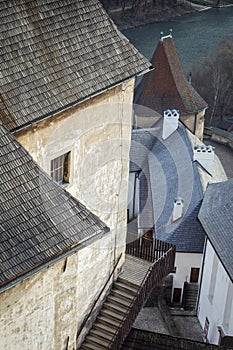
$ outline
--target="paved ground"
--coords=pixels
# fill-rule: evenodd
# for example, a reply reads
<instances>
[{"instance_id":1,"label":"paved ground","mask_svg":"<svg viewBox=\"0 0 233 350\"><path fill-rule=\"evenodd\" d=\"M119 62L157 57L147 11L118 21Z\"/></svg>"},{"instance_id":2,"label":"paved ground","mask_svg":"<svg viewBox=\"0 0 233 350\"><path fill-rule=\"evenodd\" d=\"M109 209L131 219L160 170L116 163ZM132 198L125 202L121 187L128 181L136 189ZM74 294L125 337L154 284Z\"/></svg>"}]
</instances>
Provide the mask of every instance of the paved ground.
<instances>
[{"instance_id":1,"label":"paved ground","mask_svg":"<svg viewBox=\"0 0 233 350\"><path fill-rule=\"evenodd\" d=\"M176 336L178 336L182 338L186 338L198 341L203 341L202 335L203 333L198 319L192 312L178 311L171 309L170 312L170 316L166 313L166 317L162 316L165 314L163 312L161 313L158 307L146 307L141 310L134 324L134 327L140 329Z\"/></svg>"},{"instance_id":2,"label":"paved ground","mask_svg":"<svg viewBox=\"0 0 233 350\"><path fill-rule=\"evenodd\" d=\"M215 151L221 161L227 176L229 177L227 178L233 178L233 151L228 147L222 144L209 140L204 140L204 143L207 145L213 145L211 146L215 147Z\"/></svg>"}]
</instances>

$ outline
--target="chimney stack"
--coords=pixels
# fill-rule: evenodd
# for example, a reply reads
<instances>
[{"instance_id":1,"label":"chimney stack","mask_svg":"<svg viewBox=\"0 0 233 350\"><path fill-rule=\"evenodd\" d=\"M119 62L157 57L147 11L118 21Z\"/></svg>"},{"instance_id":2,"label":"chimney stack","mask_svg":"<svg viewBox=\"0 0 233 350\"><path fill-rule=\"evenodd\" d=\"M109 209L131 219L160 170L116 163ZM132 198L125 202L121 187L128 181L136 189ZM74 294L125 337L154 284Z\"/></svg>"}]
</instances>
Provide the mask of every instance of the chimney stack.
<instances>
[{"instance_id":1,"label":"chimney stack","mask_svg":"<svg viewBox=\"0 0 233 350\"><path fill-rule=\"evenodd\" d=\"M170 110L169 109L165 111L164 112L163 126L162 137L164 140L168 138L172 133L176 131L178 127L179 117L179 113L176 109Z\"/></svg>"},{"instance_id":2,"label":"chimney stack","mask_svg":"<svg viewBox=\"0 0 233 350\"><path fill-rule=\"evenodd\" d=\"M205 145L201 146L194 146L194 150L193 159L194 161L198 161L201 166L202 166L211 176L213 171L214 157L215 153L214 151L214 147L210 146L206 146Z\"/></svg>"},{"instance_id":3,"label":"chimney stack","mask_svg":"<svg viewBox=\"0 0 233 350\"><path fill-rule=\"evenodd\" d=\"M179 219L183 216L183 199L179 197L174 200L173 215L173 222Z\"/></svg>"}]
</instances>

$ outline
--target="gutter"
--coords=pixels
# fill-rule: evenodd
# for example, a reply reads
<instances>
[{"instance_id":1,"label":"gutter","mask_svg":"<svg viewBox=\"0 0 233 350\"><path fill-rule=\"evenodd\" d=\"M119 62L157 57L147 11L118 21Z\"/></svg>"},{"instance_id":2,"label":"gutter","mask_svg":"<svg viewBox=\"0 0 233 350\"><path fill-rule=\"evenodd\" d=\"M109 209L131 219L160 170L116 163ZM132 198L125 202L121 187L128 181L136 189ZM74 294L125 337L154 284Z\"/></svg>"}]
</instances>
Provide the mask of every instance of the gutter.
<instances>
[{"instance_id":1,"label":"gutter","mask_svg":"<svg viewBox=\"0 0 233 350\"><path fill-rule=\"evenodd\" d=\"M110 232L110 229L107 227L95 235L88 238L80 243L74 247L63 253L40 265L29 271L21 276L17 277L12 281L0 287L0 294L20 283L32 276L47 268L48 268L60 261L76 253L80 250L84 248L88 245L100 239L106 234Z\"/></svg>"},{"instance_id":2,"label":"gutter","mask_svg":"<svg viewBox=\"0 0 233 350\"><path fill-rule=\"evenodd\" d=\"M66 105L50 113L44 115L24 124L24 125L16 127L10 130L11 133L14 133L20 131L37 123L41 121L43 121L57 114L58 113L63 112L69 109L70 108L87 101L91 99L120 85L125 82L127 82L136 77L136 76L140 76L145 74L154 69L155 68L151 65L150 67L143 71L137 74L111 85L104 89L97 91L97 92L82 99L77 100Z\"/></svg>"}]
</instances>

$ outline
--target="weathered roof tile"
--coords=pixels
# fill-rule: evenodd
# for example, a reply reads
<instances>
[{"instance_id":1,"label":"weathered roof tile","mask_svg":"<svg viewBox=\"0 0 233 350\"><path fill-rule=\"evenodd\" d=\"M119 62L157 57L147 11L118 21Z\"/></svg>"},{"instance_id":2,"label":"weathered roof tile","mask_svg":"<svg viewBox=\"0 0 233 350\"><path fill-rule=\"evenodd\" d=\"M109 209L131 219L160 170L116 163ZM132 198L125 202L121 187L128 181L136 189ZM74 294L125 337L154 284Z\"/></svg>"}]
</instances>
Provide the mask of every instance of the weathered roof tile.
<instances>
[{"instance_id":1,"label":"weathered roof tile","mask_svg":"<svg viewBox=\"0 0 233 350\"><path fill-rule=\"evenodd\" d=\"M55 255L61 254L65 251L69 250L72 246L80 243L105 231L107 226L90 212L80 203L51 179L44 171L37 166L30 156L4 128L0 125L0 173L1 171L0 191L0 287L19 276L23 275L25 271L32 270L38 265L42 265L47 260L52 260Z\"/></svg>"},{"instance_id":2,"label":"weathered roof tile","mask_svg":"<svg viewBox=\"0 0 233 350\"><path fill-rule=\"evenodd\" d=\"M19 1L12 0L10 1L1 1L0 19L2 24L0 30L0 43L1 47L0 62L0 117L5 126L9 129L19 128L33 121L72 105L128 79L149 69L151 65L128 41L117 29L104 10L98 0L66 0L62 1L42 0L32 3L26 0Z\"/></svg>"}]
</instances>

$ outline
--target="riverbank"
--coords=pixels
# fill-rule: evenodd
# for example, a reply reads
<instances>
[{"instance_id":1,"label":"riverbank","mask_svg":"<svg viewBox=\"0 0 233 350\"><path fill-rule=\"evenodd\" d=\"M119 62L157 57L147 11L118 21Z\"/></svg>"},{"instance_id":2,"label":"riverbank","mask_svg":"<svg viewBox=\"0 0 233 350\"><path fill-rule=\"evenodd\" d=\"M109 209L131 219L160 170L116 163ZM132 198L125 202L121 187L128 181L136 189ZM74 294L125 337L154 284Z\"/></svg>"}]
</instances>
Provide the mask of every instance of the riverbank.
<instances>
[{"instance_id":1,"label":"riverbank","mask_svg":"<svg viewBox=\"0 0 233 350\"><path fill-rule=\"evenodd\" d=\"M135 14L131 8L126 8L123 12L120 8L119 12L117 9L108 11L109 15L120 30L123 30L151 23L156 22L166 21L176 17L195 12L199 10L191 5L192 4L187 2L183 2L173 6L163 5L165 6L157 5L153 9L152 5L146 9L141 9ZM204 6L201 7L204 8Z\"/></svg>"},{"instance_id":2,"label":"riverbank","mask_svg":"<svg viewBox=\"0 0 233 350\"><path fill-rule=\"evenodd\" d=\"M233 6L233 3L223 4L215 7L213 0L193 0L192 2L187 0L181 0L175 4L171 5L165 4L165 0L163 4L161 4L163 0L159 3L156 3L156 7L152 5L152 1L148 0L144 2L148 5L139 7L136 9L132 9L132 6L125 6L124 12L121 7L108 8L107 11L109 15L120 30L124 30L144 25L146 24L159 22L168 21L181 16L188 14L207 10L216 7L222 8L223 7L229 7ZM227 0L232 3L232 0Z\"/></svg>"}]
</instances>

